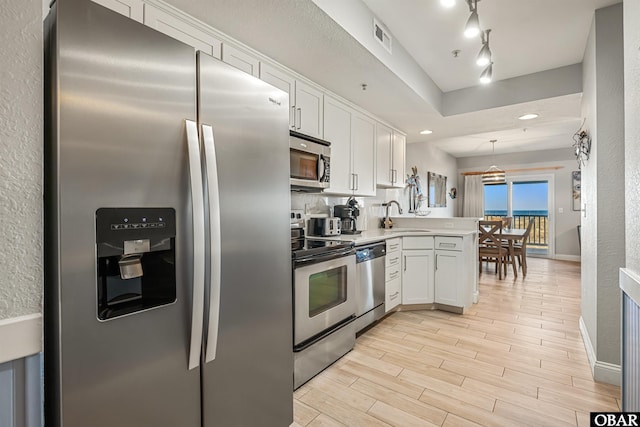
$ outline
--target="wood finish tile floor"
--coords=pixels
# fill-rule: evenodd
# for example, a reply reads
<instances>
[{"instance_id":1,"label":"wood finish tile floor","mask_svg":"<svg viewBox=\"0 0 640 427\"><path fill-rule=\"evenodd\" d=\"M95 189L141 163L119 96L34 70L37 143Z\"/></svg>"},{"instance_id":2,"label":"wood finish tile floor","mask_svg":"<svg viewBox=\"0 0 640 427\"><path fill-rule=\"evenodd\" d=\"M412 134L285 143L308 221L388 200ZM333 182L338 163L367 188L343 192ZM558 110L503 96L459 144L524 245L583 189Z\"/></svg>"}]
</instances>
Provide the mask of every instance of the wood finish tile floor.
<instances>
[{"instance_id":1,"label":"wood finish tile floor","mask_svg":"<svg viewBox=\"0 0 640 427\"><path fill-rule=\"evenodd\" d=\"M514 279L512 274L500 282L490 266L480 277L480 301L463 315L437 311L406 311L393 313L359 337L353 350L294 393L294 426L403 426L589 426L589 411L620 411L620 388L593 381L579 329L580 305L580 267L578 263L529 258L528 276Z\"/></svg>"}]
</instances>

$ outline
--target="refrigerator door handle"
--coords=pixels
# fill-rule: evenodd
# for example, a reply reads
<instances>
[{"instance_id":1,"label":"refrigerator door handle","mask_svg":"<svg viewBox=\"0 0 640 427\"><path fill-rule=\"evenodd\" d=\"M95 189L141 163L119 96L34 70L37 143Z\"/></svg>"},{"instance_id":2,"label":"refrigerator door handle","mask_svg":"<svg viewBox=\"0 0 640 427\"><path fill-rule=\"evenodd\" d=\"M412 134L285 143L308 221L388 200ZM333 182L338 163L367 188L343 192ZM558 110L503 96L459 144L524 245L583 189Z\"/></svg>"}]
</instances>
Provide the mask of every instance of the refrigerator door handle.
<instances>
[{"instance_id":1,"label":"refrigerator door handle","mask_svg":"<svg viewBox=\"0 0 640 427\"><path fill-rule=\"evenodd\" d=\"M221 274L221 238L218 177L214 135L212 126L203 124L202 127L207 178L208 196L208 203L210 234L211 271L210 286L208 329L205 356L205 363L215 360L217 348L219 321Z\"/></svg>"},{"instance_id":2,"label":"refrigerator door handle","mask_svg":"<svg viewBox=\"0 0 640 427\"><path fill-rule=\"evenodd\" d=\"M205 252L205 242L204 237L205 233L204 210L202 176L197 122L185 119L187 138L192 207L193 223L193 274L191 336L188 369L193 369L199 366L202 344L204 309Z\"/></svg>"}]
</instances>

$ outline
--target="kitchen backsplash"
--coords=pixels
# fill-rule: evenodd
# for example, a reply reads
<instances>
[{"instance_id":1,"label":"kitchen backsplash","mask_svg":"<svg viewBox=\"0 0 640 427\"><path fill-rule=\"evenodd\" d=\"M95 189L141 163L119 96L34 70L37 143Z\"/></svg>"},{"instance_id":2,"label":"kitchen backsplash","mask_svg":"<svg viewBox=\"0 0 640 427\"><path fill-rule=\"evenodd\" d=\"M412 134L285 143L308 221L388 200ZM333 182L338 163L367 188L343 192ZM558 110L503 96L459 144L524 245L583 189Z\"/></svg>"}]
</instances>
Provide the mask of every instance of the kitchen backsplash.
<instances>
[{"instance_id":1,"label":"kitchen backsplash","mask_svg":"<svg viewBox=\"0 0 640 427\"><path fill-rule=\"evenodd\" d=\"M398 201L402 207L404 213L407 213L409 208L408 190L402 189L378 189L375 197L356 197L360 208L360 215L357 220L357 228L360 230L372 230L380 227L380 220L385 214L386 208L382 206L383 203L392 200ZM336 196L322 194L291 192L291 210L302 210L307 217L318 215L333 215L333 206L347 203L348 197ZM393 205L390 213L393 217L398 215L397 207Z\"/></svg>"}]
</instances>

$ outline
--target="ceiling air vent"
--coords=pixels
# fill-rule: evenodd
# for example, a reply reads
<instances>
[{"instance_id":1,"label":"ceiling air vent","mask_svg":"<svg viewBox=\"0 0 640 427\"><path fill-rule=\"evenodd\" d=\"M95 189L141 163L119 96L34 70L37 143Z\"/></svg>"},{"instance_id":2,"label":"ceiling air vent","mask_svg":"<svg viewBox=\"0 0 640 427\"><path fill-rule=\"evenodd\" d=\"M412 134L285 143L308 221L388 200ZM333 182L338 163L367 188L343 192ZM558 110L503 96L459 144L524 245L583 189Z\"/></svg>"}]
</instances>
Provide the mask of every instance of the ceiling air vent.
<instances>
[{"instance_id":1,"label":"ceiling air vent","mask_svg":"<svg viewBox=\"0 0 640 427\"><path fill-rule=\"evenodd\" d=\"M375 39L382 44L383 47L390 53L392 53L392 38L387 29L374 17L373 24L373 34Z\"/></svg>"}]
</instances>

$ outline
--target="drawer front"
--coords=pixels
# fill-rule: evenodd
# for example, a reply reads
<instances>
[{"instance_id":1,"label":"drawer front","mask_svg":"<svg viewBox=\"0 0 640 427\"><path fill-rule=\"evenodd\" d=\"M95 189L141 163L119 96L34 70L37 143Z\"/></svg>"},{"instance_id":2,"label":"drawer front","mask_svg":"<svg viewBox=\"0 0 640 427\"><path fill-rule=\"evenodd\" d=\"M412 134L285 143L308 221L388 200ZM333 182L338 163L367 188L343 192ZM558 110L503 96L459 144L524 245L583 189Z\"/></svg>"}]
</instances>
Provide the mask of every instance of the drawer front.
<instances>
[{"instance_id":1,"label":"drawer front","mask_svg":"<svg viewBox=\"0 0 640 427\"><path fill-rule=\"evenodd\" d=\"M462 251L463 245L463 237L441 236L435 236L435 250L443 250Z\"/></svg>"},{"instance_id":2,"label":"drawer front","mask_svg":"<svg viewBox=\"0 0 640 427\"><path fill-rule=\"evenodd\" d=\"M386 241L386 245L387 255L392 252L397 251L401 249L402 238L392 238L394 239L389 239Z\"/></svg>"},{"instance_id":3,"label":"drawer front","mask_svg":"<svg viewBox=\"0 0 640 427\"><path fill-rule=\"evenodd\" d=\"M386 283L385 309L385 313L393 309L400 304L402 300L401 287L401 278L396 279Z\"/></svg>"},{"instance_id":4,"label":"drawer front","mask_svg":"<svg viewBox=\"0 0 640 427\"><path fill-rule=\"evenodd\" d=\"M400 278L401 278L402 274L402 271L400 259L400 254L399 252L397 256L398 258L398 263L390 267L386 267L385 272L385 282L386 282Z\"/></svg>"},{"instance_id":5,"label":"drawer front","mask_svg":"<svg viewBox=\"0 0 640 427\"><path fill-rule=\"evenodd\" d=\"M385 257L385 265L387 270L392 269L397 266L401 265L401 251L396 251L392 253L388 252Z\"/></svg>"},{"instance_id":6,"label":"drawer front","mask_svg":"<svg viewBox=\"0 0 640 427\"><path fill-rule=\"evenodd\" d=\"M407 236L402 238L403 242L402 243L403 250L412 249L434 249L434 238L431 236Z\"/></svg>"}]
</instances>

